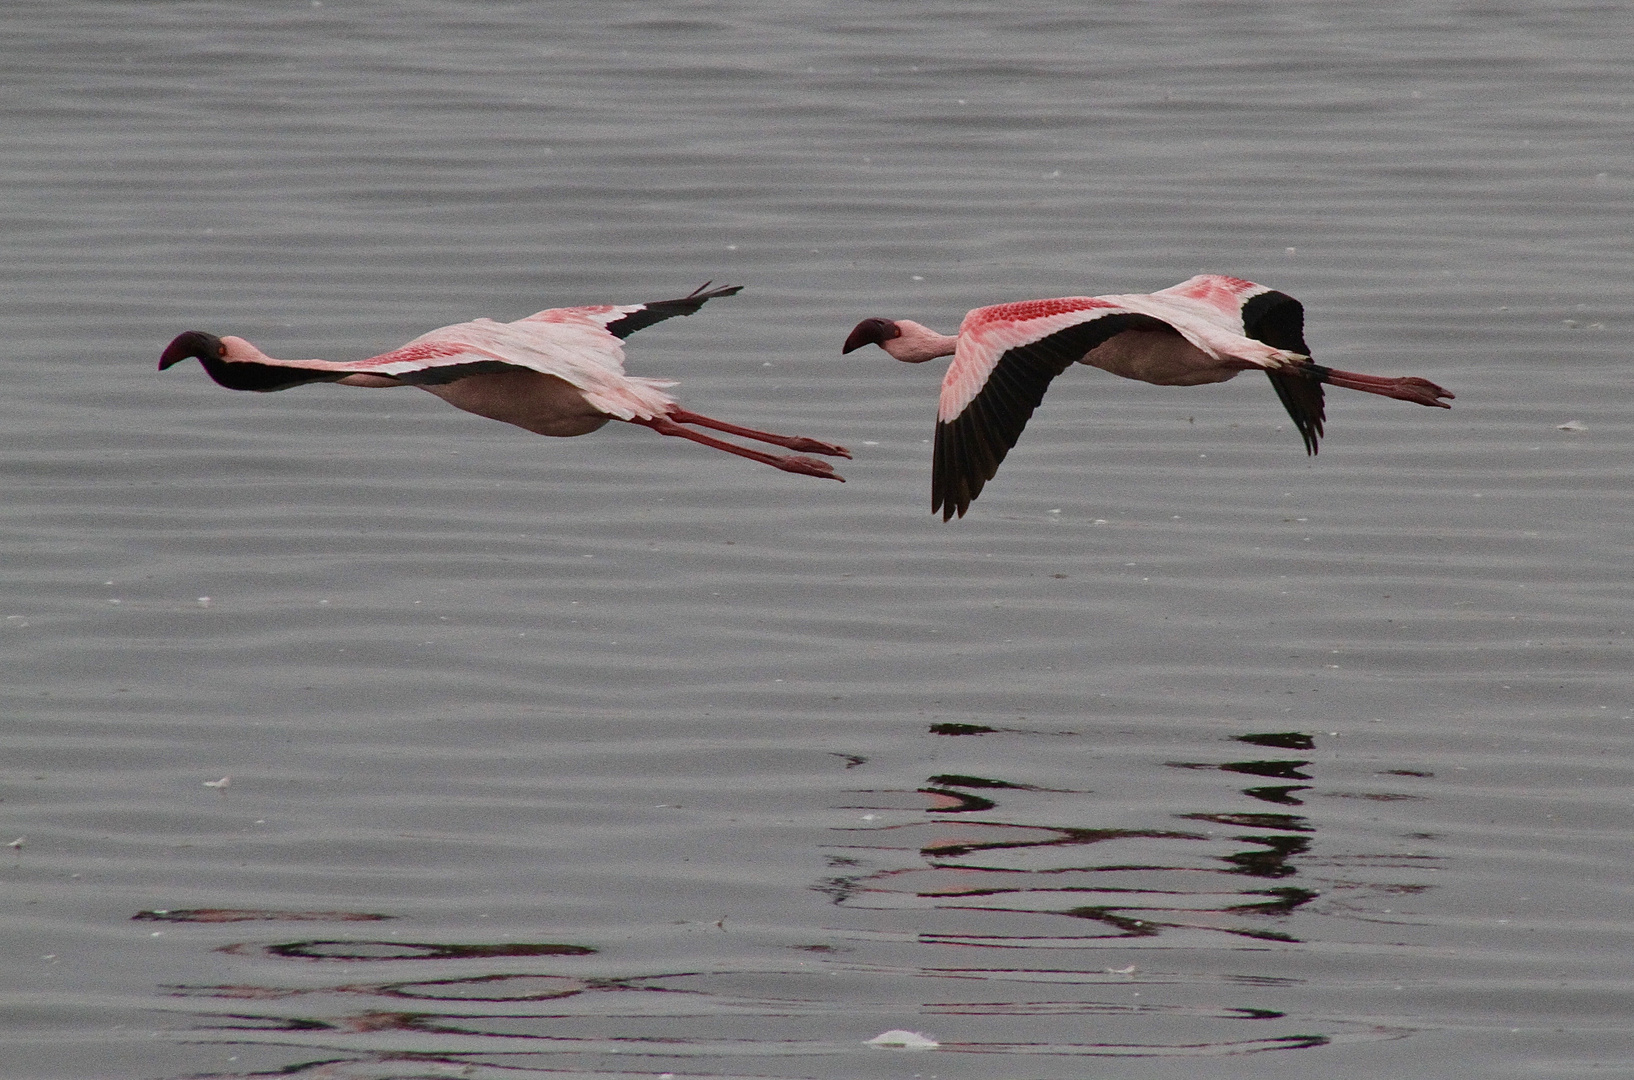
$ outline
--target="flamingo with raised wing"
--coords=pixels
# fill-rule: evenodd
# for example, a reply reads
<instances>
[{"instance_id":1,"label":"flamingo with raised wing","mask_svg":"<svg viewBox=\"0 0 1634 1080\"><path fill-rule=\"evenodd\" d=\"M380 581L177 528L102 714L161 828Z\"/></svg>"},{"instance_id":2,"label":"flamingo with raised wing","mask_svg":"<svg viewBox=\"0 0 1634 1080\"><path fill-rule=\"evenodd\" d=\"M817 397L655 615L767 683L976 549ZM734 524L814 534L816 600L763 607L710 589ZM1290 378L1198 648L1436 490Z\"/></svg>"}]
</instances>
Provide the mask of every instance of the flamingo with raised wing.
<instances>
[{"instance_id":1,"label":"flamingo with raised wing","mask_svg":"<svg viewBox=\"0 0 1634 1080\"><path fill-rule=\"evenodd\" d=\"M187 331L168 344L158 364L161 371L190 357L199 359L214 381L231 389L270 392L317 381L376 388L417 386L463 410L549 436L566 437L589 434L615 419L651 428L661 434L680 437L793 473L844 481L828 463L805 454L851 457L844 447L811 438L780 435L729 423L683 409L663 390L674 382L629 376L623 370L623 340L636 330L670 317L690 315L712 298L736 294L741 286L710 289L707 284L682 299L632 305L604 305L549 309L507 324L483 318L430 331L394 351L354 362L273 359L242 338ZM697 426L795 451L785 456L748 448L691 429Z\"/></svg>"},{"instance_id":2,"label":"flamingo with raised wing","mask_svg":"<svg viewBox=\"0 0 1634 1080\"><path fill-rule=\"evenodd\" d=\"M1155 293L1033 300L978 308L965 315L957 335L945 335L910 320L865 319L852 330L843 347L844 354L873 343L898 360L917 363L948 355L954 356L942 384L933 449L932 508L946 520L963 515L1016 442L1052 380L1076 361L1156 385L1190 386L1227 381L1244 370L1264 370L1303 439L1308 454L1316 454L1325 423L1323 383L1442 408L1455 395L1428 380L1415 377L1381 377L1337 370L1313 363L1303 335L1303 306L1288 294L1238 278L1206 273Z\"/></svg>"}]
</instances>

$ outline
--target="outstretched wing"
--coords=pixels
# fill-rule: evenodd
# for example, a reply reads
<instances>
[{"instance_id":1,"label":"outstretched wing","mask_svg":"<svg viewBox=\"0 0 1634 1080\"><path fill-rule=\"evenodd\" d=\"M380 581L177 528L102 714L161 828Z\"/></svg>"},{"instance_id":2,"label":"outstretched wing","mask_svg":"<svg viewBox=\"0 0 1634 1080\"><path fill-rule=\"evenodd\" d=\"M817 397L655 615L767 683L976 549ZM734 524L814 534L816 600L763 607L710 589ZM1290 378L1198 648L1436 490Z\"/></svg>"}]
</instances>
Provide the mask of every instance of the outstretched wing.
<instances>
[{"instance_id":1,"label":"outstretched wing","mask_svg":"<svg viewBox=\"0 0 1634 1080\"><path fill-rule=\"evenodd\" d=\"M957 349L942 386L933 450L932 509L946 520L963 515L1016 442L1054 377L1107 339L1127 330L1168 328L1161 320L1100 298L1080 297L999 305L970 311L961 326Z\"/></svg>"},{"instance_id":2,"label":"outstretched wing","mask_svg":"<svg viewBox=\"0 0 1634 1080\"><path fill-rule=\"evenodd\" d=\"M507 324L483 319L435 330L395 351L347 366L350 371L390 375L405 383L420 385L446 383L470 376L521 368L560 379L581 392L588 403L606 414L626 420L664 415L675 402L661 390L673 382L628 376L623 369L623 342L606 328L606 311L568 308L551 310Z\"/></svg>"},{"instance_id":3,"label":"outstretched wing","mask_svg":"<svg viewBox=\"0 0 1634 1080\"><path fill-rule=\"evenodd\" d=\"M599 382L603 371L623 376L622 341L637 330L669 318L694 314L710 299L739 293L741 285L711 289L708 282L683 298L632 305L594 305L547 309L505 325L482 319L430 332L398 350L361 362L377 372L411 364L407 371L388 371L411 383L443 382L482 371L495 362L530 368L580 385L577 375L587 374L592 382Z\"/></svg>"},{"instance_id":4,"label":"outstretched wing","mask_svg":"<svg viewBox=\"0 0 1634 1080\"><path fill-rule=\"evenodd\" d=\"M1303 335L1303 306L1298 300L1277 290L1241 279L1221 275L1203 274L1153 294L1191 305L1222 327L1280 349L1309 356L1310 352ZM1315 373L1305 374L1299 365L1282 369L1267 369L1267 375L1299 432L1309 455L1317 454L1325 420L1324 390Z\"/></svg>"},{"instance_id":5,"label":"outstretched wing","mask_svg":"<svg viewBox=\"0 0 1634 1080\"><path fill-rule=\"evenodd\" d=\"M692 293L680 299L654 302L623 309L625 313L620 317L606 324L606 330L622 340L638 330L668 318L693 314L708 300L719 297L733 295L741 291L742 286L731 286L711 290L707 282Z\"/></svg>"},{"instance_id":6,"label":"outstretched wing","mask_svg":"<svg viewBox=\"0 0 1634 1080\"><path fill-rule=\"evenodd\" d=\"M620 341L638 330L671 317L691 315L710 299L737 294L742 286L730 286L712 290L707 282L687 296L678 299L630 305L596 305L544 310L526 318L520 322L560 323L567 321L579 321L600 325Z\"/></svg>"}]
</instances>

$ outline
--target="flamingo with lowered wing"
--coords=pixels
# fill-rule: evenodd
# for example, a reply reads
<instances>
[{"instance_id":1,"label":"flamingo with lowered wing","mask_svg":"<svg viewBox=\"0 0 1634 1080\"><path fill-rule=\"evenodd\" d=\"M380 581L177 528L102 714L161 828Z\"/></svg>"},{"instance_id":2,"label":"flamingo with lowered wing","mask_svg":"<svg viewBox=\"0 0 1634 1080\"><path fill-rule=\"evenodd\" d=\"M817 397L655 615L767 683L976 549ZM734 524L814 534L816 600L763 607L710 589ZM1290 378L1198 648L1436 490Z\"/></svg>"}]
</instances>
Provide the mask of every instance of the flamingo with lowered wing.
<instances>
[{"instance_id":1,"label":"flamingo with lowered wing","mask_svg":"<svg viewBox=\"0 0 1634 1080\"><path fill-rule=\"evenodd\" d=\"M948 355L955 357L942 383L933 450L932 509L946 520L963 515L1014 444L1054 378L1076 361L1153 384L1187 386L1227 381L1245 369L1265 371L1304 440L1308 454L1316 454L1325 419L1323 383L1447 409L1453 393L1418 377L1382 377L1342 371L1313 363L1303 335L1303 306L1289 295L1239 278L1204 274L1155 293L1034 300L978 308L965 315L957 335L945 335L910 320L865 319L853 329L842 348L845 353L873 343L898 360L917 363Z\"/></svg>"}]
</instances>

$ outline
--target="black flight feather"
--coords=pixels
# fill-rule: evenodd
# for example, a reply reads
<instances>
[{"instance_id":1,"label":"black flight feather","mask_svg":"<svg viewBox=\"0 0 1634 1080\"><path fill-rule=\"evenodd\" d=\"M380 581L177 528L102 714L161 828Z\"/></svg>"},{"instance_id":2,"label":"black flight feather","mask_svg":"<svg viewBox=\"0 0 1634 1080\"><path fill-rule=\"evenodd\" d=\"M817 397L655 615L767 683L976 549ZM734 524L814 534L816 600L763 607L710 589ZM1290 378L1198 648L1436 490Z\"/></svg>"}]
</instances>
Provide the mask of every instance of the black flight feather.
<instances>
[{"instance_id":1,"label":"black flight feather","mask_svg":"<svg viewBox=\"0 0 1634 1080\"><path fill-rule=\"evenodd\" d=\"M1033 342L1006 350L971 403L952 421L937 422L933 449L932 510L941 512L945 521L964 514L1014 445L1054 378L1109 338L1129 330L1171 330L1167 323L1145 314L1111 313L1070 326Z\"/></svg>"}]
</instances>

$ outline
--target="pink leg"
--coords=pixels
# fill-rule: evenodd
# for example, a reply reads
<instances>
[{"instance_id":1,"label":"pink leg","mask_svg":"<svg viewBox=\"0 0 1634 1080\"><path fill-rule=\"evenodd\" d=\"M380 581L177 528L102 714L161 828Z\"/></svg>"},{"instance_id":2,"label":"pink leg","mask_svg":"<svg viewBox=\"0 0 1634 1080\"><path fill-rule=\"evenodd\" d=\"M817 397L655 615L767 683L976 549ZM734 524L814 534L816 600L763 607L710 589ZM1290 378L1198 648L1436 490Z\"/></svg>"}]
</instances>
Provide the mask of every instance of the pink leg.
<instances>
[{"instance_id":1,"label":"pink leg","mask_svg":"<svg viewBox=\"0 0 1634 1080\"><path fill-rule=\"evenodd\" d=\"M1347 388L1435 407L1450 408L1441 398L1454 399L1453 394L1430 381L1416 377L1382 377L1349 372L1324 367L1321 380L1335 386Z\"/></svg>"},{"instance_id":2,"label":"pink leg","mask_svg":"<svg viewBox=\"0 0 1634 1080\"><path fill-rule=\"evenodd\" d=\"M789 472L831 479L844 482L844 478L838 475L828 463L815 458L802 456L779 456L738 446L686 428L666 418L641 419L636 417L629 422L649 427L663 435L680 437Z\"/></svg>"},{"instance_id":3,"label":"pink leg","mask_svg":"<svg viewBox=\"0 0 1634 1080\"><path fill-rule=\"evenodd\" d=\"M753 429L722 421L686 410L677 406L670 409L669 418L677 423L698 425L741 437L780 446L804 453L814 453L847 458L853 457L845 447L805 437L785 436Z\"/></svg>"}]
</instances>

